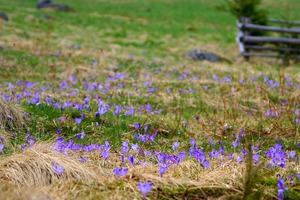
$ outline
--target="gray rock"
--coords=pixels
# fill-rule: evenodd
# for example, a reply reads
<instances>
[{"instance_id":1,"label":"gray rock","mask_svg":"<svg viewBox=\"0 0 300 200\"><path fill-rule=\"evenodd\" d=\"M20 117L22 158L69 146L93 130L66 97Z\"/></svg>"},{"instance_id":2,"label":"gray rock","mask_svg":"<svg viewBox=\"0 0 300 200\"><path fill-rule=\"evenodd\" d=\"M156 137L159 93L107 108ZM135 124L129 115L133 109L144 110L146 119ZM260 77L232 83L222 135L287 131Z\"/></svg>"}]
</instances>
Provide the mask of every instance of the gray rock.
<instances>
[{"instance_id":1,"label":"gray rock","mask_svg":"<svg viewBox=\"0 0 300 200\"><path fill-rule=\"evenodd\" d=\"M185 56L190 58L195 61L201 61L206 60L210 62L222 62L223 59L219 56L213 53L203 51L198 49L195 49L191 51L186 54Z\"/></svg>"},{"instance_id":2,"label":"gray rock","mask_svg":"<svg viewBox=\"0 0 300 200\"><path fill-rule=\"evenodd\" d=\"M72 11L74 10L70 7L66 5L55 3L52 2L52 0L39 0L37 6L38 9L45 9L49 8L59 11L65 11L67 12Z\"/></svg>"},{"instance_id":3,"label":"gray rock","mask_svg":"<svg viewBox=\"0 0 300 200\"><path fill-rule=\"evenodd\" d=\"M54 4L53 3L51 0L39 0L37 6L37 8L41 9L42 8L46 8Z\"/></svg>"},{"instance_id":4,"label":"gray rock","mask_svg":"<svg viewBox=\"0 0 300 200\"><path fill-rule=\"evenodd\" d=\"M9 20L8 16L3 12L0 12L0 19L7 21Z\"/></svg>"}]
</instances>

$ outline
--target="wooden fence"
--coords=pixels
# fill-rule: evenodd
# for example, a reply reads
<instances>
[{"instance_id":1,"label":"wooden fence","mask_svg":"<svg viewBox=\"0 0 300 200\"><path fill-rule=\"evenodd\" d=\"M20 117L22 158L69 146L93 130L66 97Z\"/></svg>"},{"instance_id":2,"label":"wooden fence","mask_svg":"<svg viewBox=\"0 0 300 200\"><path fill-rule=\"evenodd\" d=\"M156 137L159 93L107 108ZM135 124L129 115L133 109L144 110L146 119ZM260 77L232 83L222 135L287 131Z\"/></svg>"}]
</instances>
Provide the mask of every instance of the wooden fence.
<instances>
[{"instance_id":1,"label":"wooden fence","mask_svg":"<svg viewBox=\"0 0 300 200\"><path fill-rule=\"evenodd\" d=\"M250 18L242 18L237 24L238 28L238 32L236 40L239 46L240 52L247 60L252 56L269 57L277 57L285 59L290 59L288 58L296 59L300 59L300 38L298 38L300 35L300 28L284 28L287 27L300 26L300 22L294 22L282 20L271 19L269 22L283 25L284 27L267 26L252 24ZM266 31L268 36L255 36L251 35L251 30Z\"/></svg>"}]
</instances>

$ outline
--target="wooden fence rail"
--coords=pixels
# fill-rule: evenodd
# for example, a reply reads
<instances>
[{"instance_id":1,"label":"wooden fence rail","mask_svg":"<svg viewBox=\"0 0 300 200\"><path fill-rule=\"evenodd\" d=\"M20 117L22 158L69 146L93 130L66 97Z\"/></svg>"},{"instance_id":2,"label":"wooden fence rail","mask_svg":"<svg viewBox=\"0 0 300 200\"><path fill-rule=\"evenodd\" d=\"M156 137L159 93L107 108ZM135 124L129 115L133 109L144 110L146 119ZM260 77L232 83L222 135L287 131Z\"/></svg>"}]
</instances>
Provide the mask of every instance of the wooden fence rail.
<instances>
[{"instance_id":1,"label":"wooden fence rail","mask_svg":"<svg viewBox=\"0 0 300 200\"><path fill-rule=\"evenodd\" d=\"M279 23L287 25L300 25L300 22L292 21L283 20L277 19L271 19L273 18L269 19L269 21L275 23Z\"/></svg>"},{"instance_id":2,"label":"wooden fence rail","mask_svg":"<svg viewBox=\"0 0 300 200\"><path fill-rule=\"evenodd\" d=\"M238 32L236 40L238 44L240 49L240 53L248 60L251 56L270 57L287 58L300 59L300 28L287 28L271 26L267 26L252 24L250 18L242 18L239 23L237 21ZM266 31L269 35L272 33L278 33L274 36L257 36L251 35L252 30ZM271 19L272 22L277 23L288 25L300 25L300 22L292 22L283 20L279 20ZM259 51L259 53L253 53L253 51ZM284 36L277 35L280 34L284 34Z\"/></svg>"}]
</instances>

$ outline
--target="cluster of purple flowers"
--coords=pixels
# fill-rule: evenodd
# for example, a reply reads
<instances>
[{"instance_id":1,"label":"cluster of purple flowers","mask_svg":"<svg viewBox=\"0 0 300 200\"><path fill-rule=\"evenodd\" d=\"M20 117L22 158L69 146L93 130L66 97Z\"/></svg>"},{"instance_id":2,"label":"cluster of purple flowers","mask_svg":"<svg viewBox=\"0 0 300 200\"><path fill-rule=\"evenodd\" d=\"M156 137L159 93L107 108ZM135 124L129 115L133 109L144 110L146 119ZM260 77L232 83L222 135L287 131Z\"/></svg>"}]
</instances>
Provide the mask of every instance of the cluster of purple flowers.
<instances>
[{"instance_id":1,"label":"cluster of purple flowers","mask_svg":"<svg viewBox=\"0 0 300 200\"><path fill-rule=\"evenodd\" d=\"M285 167L286 165L286 152L282 150L282 144L279 142L276 144L267 151L266 150L265 155L271 159L270 163L268 165L271 167L279 166L280 167Z\"/></svg>"},{"instance_id":2,"label":"cluster of purple flowers","mask_svg":"<svg viewBox=\"0 0 300 200\"><path fill-rule=\"evenodd\" d=\"M117 176L122 177L126 176L128 172L128 168L115 168L113 171L113 173Z\"/></svg>"},{"instance_id":3,"label":"cluster of purple flowers","mask_svg":"<svg viewBox=\"0 0 300 200\"><path fill-rule=\"evenodd\" d=\"M162 110L158 110L149 103L142 105L123 104L119 105L108 102L110 98L109 91L123 89L129 86L122 81L130 76L128 74L116 73L111 76L107 77L107 81L102 83L96 81L80 83L74 75L70 76L68 80L61 80L58 84L60 90L56 90L49 85L39 88L37 83L26 82L8 83L5 92L1 92L2 98L6 101L14 101L19 102L22 100L30 104L38 105L44 103L49 106L52 106L61 110L73 109L82 111L81 116L74 119L76 130L81 132L76 135L76 139L83 140L87 137L85 132L81 127L87 116L82 112L90 112L94 113L96 117L102 118L111 113L115 116L123 115L126 116L140 116L144 113L149 116L155 114L160 114ZM153 133L148 133L148 125L142 125L136 122L134 125L134 138L138 144L130 144L127 142L122 142L121 151L121 160L125 163L125 157L132 166L139 164L145 166L148 162L139 159L138 155L142 155L146 158L156 158L159 169L159 175L162 177L171 166L176 166L186 158L187 154L185 151L179 152L184 147L184 143L176 142L172 143L172 148L175 153L155 152L144 150L144 143L156 141L157 137L157 132ZM99 151L99 156L105 160L109 159L111 151L110 143L107 141L103 144L91 144L85 145L77 144L72 140L66 141L60 136L52 146L54 150L62 153L67 156L70 151L79 151L86 152ZM210 170L211 166L210 160L217 159L224 159L225 155L225 147L219 142L221 148L217 149L218 144L210 138L209 143L212 150L206 154L203 150L198 148L195 140L190 140L189 156L199 162L202 167ZM280 141L264 153L270 160L269 167L286 167L288 159L297 161L298 159L296 151L285 152ZM230 160L234 158L238 163L242 162L248 154L247 150L243 149L241 143L244 132L243 128L231 144L234 150L234 154L227 153ZM139 87L144 87L143 89L147 91L146 97L153 95L159 92L159 87L149 80L149 75L145 75L146 81L141 85L133 83L132 85L137 93L140 91ZM263 78L263 86L258 90L262 92L262 87L266 87L269 89L275 89L279 87L279 82L262 75L251 78L252 83ZM151 189L154 184L147 182L137 184L145 199ZM231 76L221 77L213 75L214 84L232 84ZM282 113L278 110L271 108L265 112L265 116L269 118L279 118ZM31 147L37 140L29 133L26 137L26 143L21 146L22 151L27 147ZM283 200L285 188L284 187L284 179L280 178L278 182L278 198ZM116 176L121 177L126 176L129 170L128 168L116 168L112 171ZM55 162L53 165L54 172L58 175L62 174L66 171L64 167ZM261 156L257 147L253 147L253 160L256 165L259 161ZM286 77L285 83L290 88L299 88L298 84L292 81L290 77ZM46 91L61 95L67 99L60 102L51 97ZM74 96L81 97L80 87L85 88L88 93L81 99L79 103L74 101ZM188 88L177 88L180 94L185 94L189 92L198 92L193 87ZM294 111L293 119L298 126L300 119L300 112L298 109ZM184 72L177 79L182 80L191 78L190 73ZM100 98L98 93L102 93L108 96L107 101ZM232 94L238 91L236 86L230 86ZM232 126L226 125L223 128L224 131L232 130ZM3 141L0 141L0 152L3 153L4 147ZM80 155L79 161L84 163L88 159ZM250 80L244 79L240 79L238 84L243 84ZM209 91L213 86L204 85L203 88ZM176 88L168 88L167 93L172 93ZM96 108L92 109L93 102L97 104ZM61 135L61 129L57 128L58 135ZM61 117L62 124L67 118ZM197 76L192 76L193 80L199 79ZM286 101L280 105L284 106L288 103ZM187 127L188 123L184 121L183 125ZM196 115L197 122L201 118ZM13 92L19 88L19 93ZM140 147L140 140L143 144ZM165 77L169 78L170 74Z\"/></svg>"},{"instance_id":4,"label":"cluster of purple flowers","mask_svg":"<svg viewBox=\"0 0 300 200\"><path fill-rule=\"evenodd\" d=\"M147 133L149 134L134 134L134 138L138 141L142 141L144 143L149 142L153 142L155 140L157 133L152 133L154 134L150 133Z\"/></svg>"},{"instance_id":5,"label":"cluster of purple flowers","mask_svg":"<svg viewBox=\"0 0 300 200\"><path fill-rule=\"evenodd\" d=\"M200 162L200 165L205 168L210 168L210 163L206 158L206 154L202 151L204 150L198 149L198 147L196 145L196 139L195 141L194 139L190 141L191 145L191 147L189 149L190 156L194 157L196 160L196 161Z\"/></svg>"},{"instance_id":6,"label":"cluster of purple flowers","mask_svg":"<svg viewBox=\"0 0 300 200\"><path fill-rule=\"evenodd\" d=\"M106 143L102 145L98 144L93 144L83 145L74 143L74 140L64 141L64 139L60 137L57 140L53 145L52 143L52 148L56 151L57 151L67 156L69 151L81 151L85 152L100 151L103 158L105 160L107 159L110 153L110 145L108 141L104 142ZM82 157L80 160L84 160Z\"/></svg>"}]
</instances>

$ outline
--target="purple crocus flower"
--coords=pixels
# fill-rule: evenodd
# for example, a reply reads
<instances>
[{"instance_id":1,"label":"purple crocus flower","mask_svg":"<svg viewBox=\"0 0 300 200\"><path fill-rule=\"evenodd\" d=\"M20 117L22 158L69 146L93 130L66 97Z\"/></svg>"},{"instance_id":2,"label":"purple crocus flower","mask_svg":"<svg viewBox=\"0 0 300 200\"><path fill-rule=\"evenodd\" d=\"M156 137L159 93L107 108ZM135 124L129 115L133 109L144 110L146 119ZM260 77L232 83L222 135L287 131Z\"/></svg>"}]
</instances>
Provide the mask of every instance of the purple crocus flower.
<instances>
[{"instance_id":1,"label":"purple crocus flower","mask_svg":"<svg viewBox=\"0 0 300 200\"><path fill-rule=\"evenodd\" d=\"M192 139L191 138L190 143L192 147L195 147L196 143L196 139Z\"/></svg>"},{"instance_id":2,"label":"purple crocus flower","mask_svg":"<svg viewBox=\"0 0 300 200\"><path fill-rule=\"evenodd\" d=\"M215 144L212 138L210 138L209 141L210 145L212 146L216 145Z\"/></svg>"},{"instance_id":3,"label":"purple crocus flower","mask_svg":"<svg viewBox=\"0 0 300 200\"><path fill-rule=\"evenodd\" d=\"M60 103L58 102L56 102L52 104L53 107L58 108L60 107Z\"/></svg>"},{"instance_id":4,"label":"purple crocus flower","mask_svg":"<svg viewBox=\"0 0 300 200\"><path fill-rule=\"evenodd\" d=\"M40 99L40 94L39 93L35 93L33 98L28 102L31 104L35 104L39 103Z\"/></svg>"},{"instance_id":5,"label":"purple crocus flower","mask_svg":"<svg viewBox=\"0 0 300 200\"><path fill-rule=\"evenodd\" d=\"M183 161L186 156L186 152L179 152L178 155L178 156L181 163L182 159Z\"/></svg>"},{"instance_id":6,"label":"purple crocus flower","mask_svg":"<svg viewBox=\"0 0 300 200\"><path fill-rule=\"evenodd\" d=\"M153 142L154 141L157 134L157 132L153 133L155 134L150 134L148 135L149 139L149 140Z\"/></svg>"},{"instance_id":7,"label":"purple crocus flower","mask_svg":"<svg viewBox=\"0 0 300 200\"><path fill-rule=\"evenodd\" d=\"M285 191L284 184L284 178L280 178L278 181L278 198L279 200L283 200L284 198L284 189Z\"/></svg>"},{"instance_id":8,"label":"purple crocus flower","mask_svg":"<svg viewBox=\"0 0 300 200\"><path fill-rule=\"evenodd\" d=\"M214 80L219 80L219 77L218 76L214 74L212 77Z\"/></svg>"},{"instance_id":9,"label":"purple crocus flower","mask_svg":"<svg viewBox=\"0 0 300 200\"><path fill-rule=\"evenodd\" d=\"M145 104L145 108L148 112L149 113L151 114L152 112L152 106L149 104L147 104L146 106Z\"/></svg>"},{"instance_id":10,"label":"purple crocus flower","mask_svg":"<svg viewBox=\"0 0 300 200\"><path fill-rule=\"evenodd\" d=\"M104 160L108 160L106 159L108 158L110 154L109 150L104 149L102 152L102 158L103 156Z\"/></svg>"},{"instance_id":11,"label":"purple crocus flower","mask_svg":"<svg viewBox=\"0 0 300 200\"><path fill-rule=\"evenodd\" d=\"M85 133L83 129L82 132L77 134L76 137L77 139L82 140L85 138Z\"/></svg>"},{"instance_id":12,"label":"purple crocus flower","mask_svg":"<svg viewBox=\"0 0 300 200\"><path fill-rule=\"evenodd\" d=\"M109 107L103 103L104 104L102 104L98 107L98 111L99 115L105 115L108 111Z\"/></svg>"},{"instance_id":13,"label":"purple crocus flower","mask_svg":"<svg viewBox=\"0 0 300 200\"><path fill-rule=\"evenodd\" d=\"M168 168L168 166L166 165L160 165L159 170L161 178L162 177L164 173L165 173Z\"/></svg>"},{"instance_id":14,"label":"purple crocus flower","mask_svg":"<svg viewBox=\"0 0 300 200\"><path fill-rule=\"evenodd\" d=\"M24 151L27 146L27 144L22 144L21 146L21 150Z\"/></svg>"},{"instance_id":15,"label":"purple crocus flower","mask_svg":"<svg viewBox=\"0 0 300 200\"><path fill-rule=\"evenodd\" d=\"M31 92L29 91L24 91L24 95L27 99L28 98L31 96Z\"/></svg>"},{"instance_id":16,"label":"purple crocus flower","mask_svg":"<svg viewBox=\"0 0 300 200\"><path fill-rule=\"evenodd\" d=\"M179 147L180 143L181 142L174 142L172 148L174 150L175 150Z\"/></svg>"},{"instance_id":17,"label":"purple crocus flower","mask_svg":"<svg viewBox=\"0 0 300 200\"><path fill-rule=\"evenodd\" d=\"M33 134L29 133L26 135L26 140L28 140L31 136Z\"/></svg>"},{"instance_id":18,"label":"purple crocus flower","mask_svg":"<svg viewBox=\"0 0 300 200\"><path fill-rule=\"evenodd\" d=\"M152 157L152 151L150 150L148 151L144 151L144 154L150 157L151 155Z\"/></svg>"},{"instance_id":19,"label":"purple crocus flower","mask_svg":"<svg viewBox=\"0 0 300 200\"><path fill-rule=\"evenodd\" d=\"M23 98L23 94L21 92L20 94L16 94L15 96L17 100L21 100Z\"/></svg>"},{"instance_id":20,"label":"purple crocus flower","mask_svg":"<svg viewBox=\"0 0 300 200\"><path fill-rule=\"evenodd\" d=\"M69 86L66 80L63 80L61 84L59 84L61 90L69 88Z\"/></svg>"},{"instance_id":21,"label":"purple crocus flower","mask_svg":"<svg viewBox=\"0 0 300 200\"><path fill-rule=\"evenodd\" d=\"M71 94L72 96L76 96L77 94L77 90L72 90Z\"/></svg>"},{"instance_id":22,"label":"purple crocus flower","mask_svg":"<svg viewBox=\"0 0 300 200\"><path fill-rule=\"evenodd\" d=\"M146 124L144 127L144 132L147 132L148 130L149 124Z\"/></svg>"},{"instance_id":23,"label":"purple crocus flower","mask_svg":"<svg viewBox=\"0 0 300 200\"><path fill-rule=\"evenodd\" d=\"M143 199L146 199L147 194L151 191L153 184L152 182L140 182L139 184L138 182L138 187L142 193L143 197Z\"/></svg>"},{"instance_id":24,"label":"purple crocus flower","mask_svg":"<svg viewBox=\"0 0 300 200\"><path fill-rule=\"evenodd\" d=\"M81 118L75 118L75 122L78 124L80 124L82 120Z\"/></svg>"},{"instance_id":25,"label":"purple crocus flower","mask_svg":"<svg viewBox=\"0 0 300 200\"><path fill-rule=\"evenodd\" d=\"M106 140L104 146L103 144L104 149L109 150L110 148L110 144L108 140Z\"/></svg>"},{"instance_id":26,"label":"purple crocus flower","mask_svg":"<svg viewBox=\"0 0 300 200\"><path fill-rule=\"evenodd\" d=\"M295 117L295 121L296 125L298 125L300 121L300 117L296 118Z\"/></svg>"},{"instance_id":27,"label":"purple crocus flower","mask_svg":"<svg viewBox=\"0 0 300 200\"><path fill-rule=\"evenodd\" d=\"M167 155L165 153L161 152L156 155L159 163L163 163L163 165L166 161Z\"/></svg>"},{"instance_id":28,"label":"purple crocus flower","mask_svg":"<svg viewBox=\"0 0 300 200\"><path fill-rule=\"evenodd\" d=\"M220 147L219 153L222 155L226 154L225 153L225 149L222 145L222 147Z\"/></svg>"},{"instance_id":29,"label":"purple crocus flower","mask_svg":"<svg viewBox=\"0 0 300 200\"><path fill-rule=\"evenodd\" d=\"M2 96L3 100L7 101L11 101L13 99L7 94L3 94Z\"/></svg>"},{"instance_id":30,"label":"purple crocus flower","mask_svg":"<svg viewBox=\"0 0 300 200\"><path fill-rule=\"evenodd\" d=\"M221 155L220 154L217 150L213 149L211 153L209 153L209 156L213 158L217 158Z\"/></svg>"},{"instance_id":31,"label":"purple crocus flower","mask_svg":"<svg viewBox=\"0 0 300 200\"><path fill-rule=\"evenodd\" d=\"M239 163L243 161L245 159L241 156L238 156L237 158L237 162L239 162Z\"/></svg>"},{"instance_id":32,"label":"purple crocus flower","mask_svg":"<svg viewBox=\"0 0 300 200\"><path fill-rule=\"evenodd\" d=\"M115 168L113 171L113 173L117 176L122 177L126 176L128 172L128 168Z\"/></svg>"},{"instance_id":33,"label":"purple crocus flower","mask_svg":"<svg viewBox=\"0 0 300 200\"><path fill-rule=\"evenodd\" d=\"M234 141L233 143L232 141L232 145L235 150L238 145L238 141Z\"/></svg>"},{"instance_id":34,"label":"purple crocus flower","mask_svg":"<svg viewBox=\"0 0 300 200\"><path fill-rule=\"evenodd\" d=\"M154 93L155 92L155 88L151 87L148 88L148 93Z\"/></svg>"},{"instance_id":35,"label":"purple crocus flower","mask_svg":"<svg viewBox=\"0 0 300 200\"><path fill-rule=\"evenodd\" d=\"M139 149L139 145L137 144L132 144L131 147L134 152L137 152Z\"/></svg>"},{"instance_id":36,"label":"purple crocus flower","mask_svg":"<svg viewBox=\"0 0 300 200\"><path fill-rule=\"evenodd\" d=\"M0 145L0 152L3 153L4 146L1 142Z\"/></svg>"},{"instance_id":37,"label":"purple crocus flower","mask_svg":"<svg viewBox=\"0 0 300 200\"><path fill-rule=\"evenodd\" d=\"M121 162L124 162L125 160L125 156L123 155L119 158L121 158Z\"/></svg>"},{"instance_id":38,"label":"purple crocus flower","mask_svg":"<svg viewBox=\"0 0 300 200\"><path fill-rule=\"evenodd\" d=\"M122 142L122 153L125 154L129 151L128 142Z\"/></svg>"},{"instance_id":39,"label":"purple crocus flower","mask_svg":"<svg viewBox=\"0 0 300 200\"><path fill-rule=\"evenodd\" d=\"M254 162L254 164L257 164L259 161L260 156L259 153L255 153L257 154L253 154L252 158Z\"/></svg>"},{"instance_id":40,"label":"purple crocus flower","mask_svg":"<svg viewBox=\"0 0 300 200\"><path fill-rule=\"evenodd\" d=\"M242 148L241 147L241 151L245 157L246 156L248 155L248 151L246 149Z\"/></svg>"},{"instance_id":41,"label":"purple crocus flower","mask_svg":"<svg viewBox=\"0 0 300 200\"><path fill-rule=\"evenodd\" d=\"M167 163L176 164L178 164L180 161L179 157L178 157L175 155L170 155L172 156L167 156Z\"/></svg>"},{"instance_id":42,"label":"purple crocus flower","mask_svg":"<svg viewBox=\"0 0 300 200\"><path fill-rule=\"evenodd\" d=\"M135 157L133 156L128 156L128 159L130 163L134 166L135 164Z\"/></svg>"},{"instance_id":43,"label":"purple crocus flower","mask_svg":"<svg viewBox=\"0 0 300 200\"><path fill-rule=\"evenodd\" d=\"M54 173L58 175L62 174L64 171L65 173L65 171L64 167L60 165L55 162L53 166Z\"/></svg>"},{"instance_id":44,"label":"purple crocus flower","mask_svg":"<svg viewBox=\"0 0 300 200\"><path fill-rule=\"evenodd\" d=\"M72 106L72 102L70 101L66 102L64 102L63 107L66 108L70 108Z\"/></svg>"},{"instance_id":45,"label":"purple crocus flower","mask_svg":"<svg viewBox=\"0 0 300 200\"><path fill-rule=\"evenodd\" d=\"M138 116L141 116L144 108L144 105L141 105L139 108L138 112Z\"/></svg>"},{"instance_id":46,"label":"purple crocus flower","mask_svg":"<svg viewBox=\"0 0 300 200\"><path fill-rule=\"evenodd\" d=\"M132 107L128 106L127 105L125 115L128 116L136 114L135 113L135 108L130 108Z\"/></svg>"},{"instance_id":47,"label":"purple crocus flower","mask_svg":"<svg viewBox=\"0 0 300 200\"><path fill-rule=\"evenodd\" d=\"M145 86L150 86L154 83L151 81L147 82L144 82L144 86L147 87Z\"/></svg>"},{"instance_id":48,"label":"purple crocus flower","mask_svg":"<svg viewBox=\"0 0 300 200\"><path fill-rule=\"evenodd\" d=\"M134 127L135 129L139 129L141 127L140 123L134 123Z\"/></svg>"},{"instance_id":49,"label":"purple crocus flower","mask_svg":"<svg viewBox=\"0 0 300 200\"><path fill-rule=\"evenodd\" d=\"M295 151L292 151L288 152L288 157L291 159L295 158L296 154L296 152Z\"/></svg>"},{"instance_id":50,"label":"purple crocus flower","mask_svg":"<svg viewBox=\"0 0 300 200\"><path fill-rule=\"evenodd\" d=\"M259 149L259 147L257 146L251 146L251 150L256 151L260 150Z\"/></svg>"},{"instance_id":51,"label":"purple crocus flower","mask_svg":"<svg viewBox=\"0 0 300 200\"><path fill-rule=\"evenodd\" d=\"M194 156L197 161L202 162L206 160L206 156L203 152L202 150L197 150L194 152Z\"/></svg>"},{"instance_id":52,"label":"purple crocus flower","mask_svg":"<svg viewBox=\"0 0 300 200\"><path fill-rule=\"evenodd\" d=\"M77 81L76 77L71 75L69 78L72 84L75 85Z\"/></svg>"},{"instance_id":53,"label":"purple crocus flower","mask_svg":"<svg viewBox=\"0 0 300 200\"><path fill-rule=\"evenodd\" d=\"M46 103L47 103L51 104L52 102L52 98L48 97L46 97Z\"/></svg>"},{"instance_id":54,"label":"purple crocus flower","mask_svg":"<svg viewBox=\"0 0 300 200\"><path fill-rule=\"evenodd\" d=\"M199 164L204 168L209 169L210 167L210 162L207 160L205 160L201 163Z\"/></svg>"},{"instance_id":55,"label":"purple crocus flower","mask_svg":"<svg viewBox=\"0 0 300 200\"><path fill-rule=\"evenodd\" d=\"M35 139L34 138L30 138L26 141L28 142L30 147L32 147L35 142Z\"/></svg>"},{"instance_id":56,"label":"purple crocus flower","mask_svg":"<svg viewBox=\"0 0 300 200\"><path fill-rule=\"evenodd\" d=\"M123 109L123 107L121 106L116 105L115 107L115 111L112 113L115 115L119 115Z\"/></svg>"},{"instance_id":57,"label":"purple crocus flower","mask_svg":"<svg viewBox=\"0 0 300 200\"><path fill-rule=\"evenodd\" d=\"M239 136L242 137L244 136L245 129L243 128L242 128L239 133Z\"/></svg>"},{"instance_id":58,"label":"purple crocus flower","mask_svg":"<svg viewBox=\"0 0 300 200\"><path fill-rule=\"evenodd\" d=\"M274 117L276 114L274 110L268 110L265 114L265 116L270 117Z\"/></svg>"}]
</instances>

